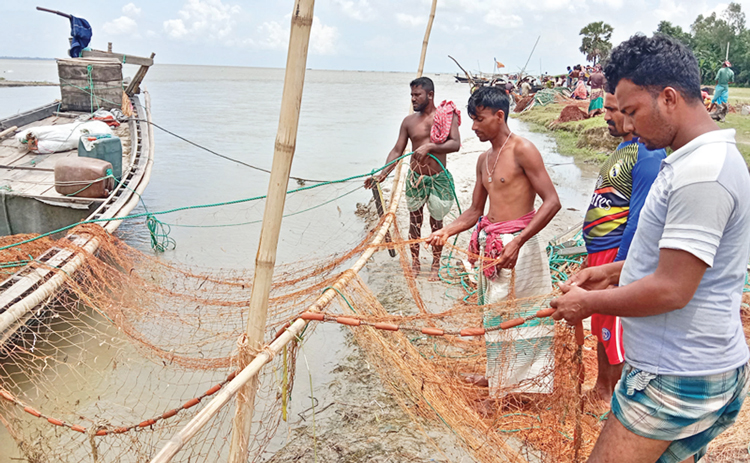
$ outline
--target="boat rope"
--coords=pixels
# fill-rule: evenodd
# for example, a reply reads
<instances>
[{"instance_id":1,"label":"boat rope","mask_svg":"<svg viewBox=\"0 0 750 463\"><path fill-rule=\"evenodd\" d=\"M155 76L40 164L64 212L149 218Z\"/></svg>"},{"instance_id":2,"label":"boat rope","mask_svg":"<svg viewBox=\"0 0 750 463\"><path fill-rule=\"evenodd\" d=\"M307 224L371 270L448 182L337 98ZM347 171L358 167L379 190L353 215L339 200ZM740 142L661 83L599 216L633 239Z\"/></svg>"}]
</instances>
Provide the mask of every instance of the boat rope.
<instances>
[{"instance_id":1,"label":"boat rope","mask_svg":"<svg viewBox=\"0 0 750 463\"><path fill-rule=\"evenodd\" d=\"M250 168L256 170L270 174L271 170L256 166L217 152L209 148L171 131L151 121L144 119L138 119L132 118L131 120L148 123L168 134L172 136L188 143L198 148L208 152L214 155L222 158ZM289 178L297 181L302 184L306 182L317 183L325 183L329 181L325 180L321 180L304 178L302 177L290 176Z\"/></svg>"},{"instance_id":2,"label":"boat rope","mask_svg":"<svg viewBox=\"0 0 750 463\"><path fill-rule=\"evenodd\" d=\"M122 217L105 218L84 220L19 242L10 244L0 247L0 251L14 247L23 245L73 228L79 225L104 222L119 221L147 217L154 217L184 211L219 207L251 202L265 199L267 195L258 196L222 202L203 204L183 206L156 212L146 212L127 215ZM310 190L324 186L343 183L362 178L370 177L406 157L411 156L411 152L399 157L379 168L375 169L368 173L351 176L337 180L328 181L298 188L286 191L286 194L295 193ZM142 196L138 195L142 204L143 204Z\"/></svg>"}]
</instances>

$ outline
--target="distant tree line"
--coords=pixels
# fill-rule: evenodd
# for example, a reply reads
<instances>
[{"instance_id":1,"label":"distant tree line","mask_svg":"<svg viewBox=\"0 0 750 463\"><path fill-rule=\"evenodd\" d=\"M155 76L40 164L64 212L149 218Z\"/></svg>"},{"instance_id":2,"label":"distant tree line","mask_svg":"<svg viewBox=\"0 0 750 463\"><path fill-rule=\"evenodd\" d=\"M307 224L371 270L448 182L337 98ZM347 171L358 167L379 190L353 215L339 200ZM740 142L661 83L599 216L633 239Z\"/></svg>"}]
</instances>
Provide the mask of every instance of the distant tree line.
<instances>
[{"instance_id":1,"label":"distant tree line","mask_svg":"<svg viewBox=\"0 0 750 463\"><path fill-rule=\"evenodd\" d=\"M727 57L727 47L729 48L728 59L732 64L736 83L742 85L750 85L750 31L746 27L746 18L740 4L732 2L721 14L713 13L709 16L699 15L691 26L689 32L685 31L679 26L667 21L660 22L655 32L671 36L681 41L691 49L698 60L703 84L714 84L716 74ZM583 36L580 51L585 55L587 60L595 64L606 59L612 48L610 40L613 30L610 25L601 21L588 24L579 33Z\"/></svg>"},{"instance_id":2,"label":"distant tree line","mask_svg":"<svg viewBox=\"0 0 750 463\"><path fill-rule=\"evenodd\" d=\"M674 25L667 21L662 21L655 32L671 36L679 40L691 48L698 60L703 84L715 84L715 75L727 56L727 47L729 47L728 59L732 64L732 68L735 74L735 82L742 85L750 85L750 31L746 27L746 17L739 3L730 3L726 9L718 15L714 13L708 16L699 15L691 26L690 32L684 31L680 26Z\"/></svg>"}]
</instances>

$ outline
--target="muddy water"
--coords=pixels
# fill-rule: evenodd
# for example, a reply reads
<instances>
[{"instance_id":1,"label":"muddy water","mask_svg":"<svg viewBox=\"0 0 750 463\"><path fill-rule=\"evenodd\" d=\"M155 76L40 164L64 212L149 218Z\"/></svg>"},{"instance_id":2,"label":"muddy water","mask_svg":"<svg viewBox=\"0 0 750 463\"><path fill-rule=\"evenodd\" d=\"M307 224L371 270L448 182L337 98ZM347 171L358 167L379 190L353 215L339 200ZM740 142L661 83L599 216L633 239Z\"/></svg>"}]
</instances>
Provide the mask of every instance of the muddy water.
<instances>
[{"instance_id":1,"label":"muddy water","mask_svg":"<svg viewBox=\"0 0 750 463\"><path fill-rule=\"evenodd\" d=\"M411 425L387 394L345 331L334 325L322 325L308 339L298 361L297 382L293 395L290 423L283 424L265 456L281 461L296 455L308 462L312 432L308 408L314 399L320 409L335 403L317 416L316 442L326 442L331 455L364 462L367 455L379 455L384 462L407 446L414 450L407 459L428 461L435 452L427 440ZM152 98L155 123L219 152L257 166L270 168L284 71L272 69L156 65L145 81ZM316 179L334 179L367 172L380 165L395 141L400 121L408 109L411 74L309 71L303 100L299 137L292 175ZM265 194L268 175L215 157L156 129L156 166L143 200L150 211L157 211L187 205L223 202ZM173 226L171 234L178 246L160 258L193 266L236 269L251 268L257 247L263 201L234 206L190 211L160 217ZM291 196L284 212L300 214L285 218L280 240L278 262L293 262L348 249L364 235L364 222L354 215L357 203L369 201L371 193L356 189L355 182ZM584 173L567 158L556 153L554 141L546 135L529 132L523 123L510 119L513 131L532 140L540 149L563 202L564 209L549 229L550 236L581 220L594 180L590 172ZM449 167L454 174L461 203L468 206L477 154L486 148L473 135L464 112L462 152L449 158ZM8 115L48 101L54 88L37 88L34 92L48 92L35 100L30 89L0 89L0 117ZM14 78L54 80L54 62L0 61L0 69L15 69ZM434 76L437 100L453 99L462 110L468 97L468 86L454 83L451 75ZM141 222L127 223L119 231L130 245L150 253L147 234ZM452 439L445 429L430 427L427 432L435 439ZM376 289L385 275L373 271L364 275ZM4 429L0 429L0 450L14 448ZM426 290L435 295L427 301L437 308L445 303L439 292ZM332 203L310 212L303 211L326 200ZM457 462L466 458L459 450L448 457ZM348 443L349 450L336 450L338 441ZM11 457L3 450L0 463ZM73 376L67 388L77 387ZM161 404L147 404L161 411Z\"/></svg>"}]
</instances>

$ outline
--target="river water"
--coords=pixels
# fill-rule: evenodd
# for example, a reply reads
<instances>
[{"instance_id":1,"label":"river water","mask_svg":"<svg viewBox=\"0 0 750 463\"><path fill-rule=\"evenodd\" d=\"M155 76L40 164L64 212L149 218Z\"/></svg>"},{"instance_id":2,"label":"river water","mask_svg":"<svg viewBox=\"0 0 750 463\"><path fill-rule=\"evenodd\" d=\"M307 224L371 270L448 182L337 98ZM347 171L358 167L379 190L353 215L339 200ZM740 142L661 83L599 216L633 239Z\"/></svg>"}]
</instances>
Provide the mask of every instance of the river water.
<instances>
[{"instance_id":1,"label":"river water","mask_svg":"<svg viewBox=\"0 0 750 463\"><path fill-rule=\"evenodd\" d=\"M168 65L155 64L142 85L151 95L154 123L224 155L267 169L271 167L284 74L282 69ZM292 175L312 179L333 180L366 173L381 165L395 141L401 121L409 109L409 83L415 75L404 73L311 70L307 71ZM156 129L156 153L152 178L142 200L151 212L184 206L224 202L266 194L269 175L220 158ZM162 258L189 265L231 269L253 268L258 242L263 203L252 203L236 206L194 210L160 216L161 220L172 225L170 236L177 242L176 249L163 253ZM371 197L370 192L357 188L360 180L335 188L290 196L285 212L300 214L285 218L279 240L278 262L294 262L303 257L321 256L348 249L365 235L363 222L354 215L357 203L366 203ZM589 172L583 174L571 159L557 154L554 141L547 135L530 132L522 122L510 119L511 130L532 140L542 153L565 208L585 210L593 180ZM317 398L325 403L326 385L333 377L332 371L345 352L343 330L324 324L308 340L306 349L327 354L308 358ZM42 105L60 97L58 87L30 87L22 88L0 88L0 118ZM10 80L37 80L58 81L55 61L0 60L0 76ZM473 137L470 121L464 111L469 94L467 85L455 83L451 75L429 75L436 83L436 101L453 100L462 111L464 120L460 130L464 141ZM142 222L125 223L118 232L132 246L149 253L148 234ZM303 401L310 393L307 381L299 381L294 395ZM15 446L0 426L0 449ZM324 207L304 212L310 206L333 199ZM126 66L126 74L134 74L136 67ZM276 441L275 449L283 442L283 435ZM291 180L290 188L299 186Z\"/></svg>"}]
</instances>

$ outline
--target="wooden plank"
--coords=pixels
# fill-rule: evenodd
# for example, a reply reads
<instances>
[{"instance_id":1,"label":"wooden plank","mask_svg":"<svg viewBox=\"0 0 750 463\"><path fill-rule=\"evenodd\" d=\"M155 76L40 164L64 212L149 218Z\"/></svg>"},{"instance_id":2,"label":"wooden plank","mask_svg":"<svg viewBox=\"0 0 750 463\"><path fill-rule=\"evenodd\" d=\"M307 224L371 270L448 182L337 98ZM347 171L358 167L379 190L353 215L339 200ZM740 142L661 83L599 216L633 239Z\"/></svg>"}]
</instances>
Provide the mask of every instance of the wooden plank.
<instances>
[{"instance_id":1,"label":"wooden plank","mask_svg":"<svg viewBox=\"0 0 750 463\"><path fill-rule=\"evenodd\" d=\"M55 102L50 104L0 120L0 130L4 130L10 127L15 126L22 127L28 124L45 118L52 115L57 109L59 103Z\"/></svg>"},{"instance_id":2,"label":"wooden plank","mask_svg":"<svg viewBox=\"0 0 750 463\"><path fill-rule=\"evenodd\" d=\"M54 270L45 267L37 268L27 276L22 278L6 290L0 294L0 313L17 298L30 289L37 283ZM58 267L68 258L74 253L69 250L58 248L57 252L45 263L51 267ZM76 246L83 246L89 239L80 237L73 242Z\"/></svg>"},{"instance_id":3,"label":"wooden plank","mask_svg":"<svg viewBox=\"0 0 750 463\"><path fill-rule=\"evenodd\" d=\"M125 91L125 93L129 96L140 93L140 85L146 74L148 70L148 66L141 66L135 75ZM151 53L150 59L152 59L155 57L155 53Z\"/></svg>"},{"instance_id":4,"label":"wooden plank","mask_svg":"<svg viewBox=\"0 0 750 463\"><path fill-rule=\"evenodd\" d=\"M82 57L87 58L113 58L118 60L124 64L134 64L144 66L153 66L153 59L131 55L116 53L110 53L100 50L84 50L82 53Z\"/></svg>"},{"instance_id":5,"label":"wooden plank","mask_svg":"<svg viewBox=\"0 0 750 463\"><path fill-rule=\"evenodd\" d=\"M54 174L46 171L36 172L28 172L17 171L14 176L5 180L12 190L12 193L16 195L41 195L54 186Z\"/></svg>"}]
</instances>

